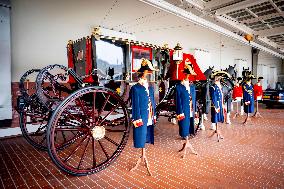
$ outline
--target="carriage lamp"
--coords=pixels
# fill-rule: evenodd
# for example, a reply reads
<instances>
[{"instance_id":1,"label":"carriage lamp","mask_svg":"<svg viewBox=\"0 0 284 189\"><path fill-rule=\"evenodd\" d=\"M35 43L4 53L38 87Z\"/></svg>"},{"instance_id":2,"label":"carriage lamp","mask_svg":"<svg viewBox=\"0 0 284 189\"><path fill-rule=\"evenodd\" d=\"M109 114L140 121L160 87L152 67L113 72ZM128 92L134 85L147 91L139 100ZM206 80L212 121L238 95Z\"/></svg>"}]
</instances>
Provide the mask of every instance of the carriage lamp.
<instances>
[{"instance_id":1,"label":"carriage lamp","mask_svg":"<svg viewBox=\"0 0 284 189\"><path fill-rule=\"evenodd\" d=\"M103 138L104 138L105 134L105 128L102 126L95 126L95 127L91 129L91 133L93 137L95 140L99 140Z\"/></svg>"},{"instance_id":2,"label":"carriage lamp","mask_svg":"<svg viewBox=\"0 0 284 189\"><path fill-rule=\"evenodd\" d=\"M177 45L174 47L173 58L174 61L179 61L183 60L183 55L182 48L178 42Z\"/></svg>"},{"instance_id":3,"label":"carriage lamp","mask_svg":"<svg viewBox=\"0 0 284 189\"><path fill-rule=\"evenodd\" d=\"M254 40L253 39L253 36L251 34L247 34L243 37L250 43L250 41Z\"/></svg>"}]
</instances>

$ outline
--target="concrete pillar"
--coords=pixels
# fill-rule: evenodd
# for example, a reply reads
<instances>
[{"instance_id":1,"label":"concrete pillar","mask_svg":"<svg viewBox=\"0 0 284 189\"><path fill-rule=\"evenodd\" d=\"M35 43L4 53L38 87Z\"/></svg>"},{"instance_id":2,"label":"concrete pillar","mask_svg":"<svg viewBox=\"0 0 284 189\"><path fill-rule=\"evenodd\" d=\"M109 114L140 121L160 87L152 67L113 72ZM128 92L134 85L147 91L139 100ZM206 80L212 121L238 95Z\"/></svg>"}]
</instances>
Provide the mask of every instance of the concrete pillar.
<instances>
[{"instance_id":1,"label":"concrete pillar","mask_svg":"<svg viewBox=\"0 0 284 189\"><path fill-rule=\"evenodd\" d=\"M257 73L257 69L258 59L259 49L253 48L253 46L251 50L252 56L252 74L256 76L258 76Z\"/></svg>"}]
</instances>

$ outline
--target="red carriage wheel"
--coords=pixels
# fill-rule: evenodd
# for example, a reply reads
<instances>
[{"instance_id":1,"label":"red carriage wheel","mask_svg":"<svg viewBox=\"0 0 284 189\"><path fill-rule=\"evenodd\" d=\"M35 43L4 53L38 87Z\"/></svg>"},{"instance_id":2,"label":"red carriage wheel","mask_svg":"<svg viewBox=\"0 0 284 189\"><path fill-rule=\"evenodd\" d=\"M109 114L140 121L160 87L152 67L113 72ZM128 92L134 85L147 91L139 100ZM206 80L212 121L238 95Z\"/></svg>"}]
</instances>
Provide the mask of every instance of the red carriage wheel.
<instances>
[{"instance_id":1,"label":"red carriage wheel","mask_svg":"<svg viewBox=\"0 0 284 189\"><path fill-rule=\"evenodd\" d=\"M65 98L75 90L71 86L67 81L68 81L69 75L68 68L62 65L54 64L56 65L50 65L42 69L38 75L36 79L36 93L41 103L47 108L51 110L56 108L57 105Z\"/></svg>"},{"instance_id":2,"label":"red carriage wheel","mask_svg":"<svg viewBox=\"0 0 284 189\"><path fill-rule=\"evenodd\" d=\"M97 172L107 167L119 156L126 144L129 134L129 116L124 101L113 91L109 89L101 87L86 87L75 92L68 97L57 107L52 116L48 125L47 133L48 149L49 154L55 164L62 170L73 175L85 175Z\"/></svg>"},{"instance_id":3,"label":"red carriage wheel","mask_svg":"<svg viewBox=\"0 0 284 189\"><path fill-rule=\"evenodd\" d=\"M49 113L38 103L26 103L22 109L23 110L19 112L20 116L20 127L23 135L28 142L33 146L38 149L43 150L47 150L46 133L46 129L48 121Z\"/></svg>"},{"instance_id":4,"label":"red carriage wheel","mask_svg":"<svg viewBox=\"0 0 284 189\"><path fill-rule=\"evenodd\" d=\"M26 140L33 146L38 149L43 150L47 150L46 135L46 128L48 120L48 114L47 109L42 106L37 97L36 92L36 87L35 82L32 82L40 71L39 69L33 69L28 71L21 77L19 85L20 90L21 94L18 97L18 105L17 110L19 114L19 122L22 133Z\"/></svg>"}]
</instances>

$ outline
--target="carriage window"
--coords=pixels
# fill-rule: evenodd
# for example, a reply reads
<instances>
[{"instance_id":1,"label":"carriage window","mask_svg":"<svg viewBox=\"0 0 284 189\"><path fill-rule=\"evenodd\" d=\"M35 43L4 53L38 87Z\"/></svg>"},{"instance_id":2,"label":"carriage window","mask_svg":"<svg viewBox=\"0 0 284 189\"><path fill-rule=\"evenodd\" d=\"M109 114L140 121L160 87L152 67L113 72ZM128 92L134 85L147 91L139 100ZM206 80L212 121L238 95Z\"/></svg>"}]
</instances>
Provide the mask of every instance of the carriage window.
<instances>
[{"instance_id":1,"label":"carriage window","mask_svg":"<svg viewBox=\"0 0 284 189\"><path fill-rule=\"evenodd\" d=\"M105 41L99 40L100 41L96 41L96 56L97 64L98 74L101 80L111 79L109 75L108 77L108 73L109 69L114 70L113 77L114 80L118 80L122 79L124 56L123 47L114 45L114 44Z\"/></svg>"}]
</instances>

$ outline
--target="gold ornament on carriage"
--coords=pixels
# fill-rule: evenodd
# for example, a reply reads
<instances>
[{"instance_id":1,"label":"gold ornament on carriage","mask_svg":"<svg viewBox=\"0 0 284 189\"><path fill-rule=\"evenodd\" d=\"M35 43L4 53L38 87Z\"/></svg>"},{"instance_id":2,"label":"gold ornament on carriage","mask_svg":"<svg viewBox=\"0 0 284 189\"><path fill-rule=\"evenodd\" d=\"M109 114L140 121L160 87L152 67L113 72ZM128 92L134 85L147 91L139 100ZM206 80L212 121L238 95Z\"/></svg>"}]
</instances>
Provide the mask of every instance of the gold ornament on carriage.
<instances>
[{"instance_id":1,"label":"gold ornament on carriage","mask_svg":"<svg viewBox=\"0 0 284 189\"><path fill-rule=\"evenodd\" d=\"M120 87L116 88L116 93L119 94L121 93L121 89L119 88Z\"/></svg>"}]
</instances>

